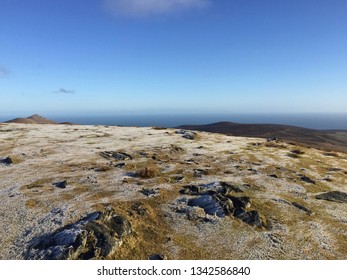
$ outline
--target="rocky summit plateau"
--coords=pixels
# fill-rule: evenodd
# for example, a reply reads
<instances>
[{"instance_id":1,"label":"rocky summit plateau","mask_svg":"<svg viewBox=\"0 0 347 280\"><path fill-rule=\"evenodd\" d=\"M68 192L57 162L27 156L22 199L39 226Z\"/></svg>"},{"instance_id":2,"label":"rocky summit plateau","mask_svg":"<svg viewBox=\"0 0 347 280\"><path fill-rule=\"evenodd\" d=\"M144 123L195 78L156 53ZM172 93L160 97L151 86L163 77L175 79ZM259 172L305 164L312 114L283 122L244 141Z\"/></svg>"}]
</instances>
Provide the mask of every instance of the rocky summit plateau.
<instances>
[{"instance_id":1,"label":"rocky summit plateau","mask_svg":"<svg viewBox=\"0 0 347 280\"><path fill-rule=\"evenodd\" d=\"M2 123L0 127L0 238L1 242L0 259L347 259L347 153L322 150L283 142L279 139L251 138L185 130L154 127L85 126L75 125Z\"/></svg>"}]
</instances>

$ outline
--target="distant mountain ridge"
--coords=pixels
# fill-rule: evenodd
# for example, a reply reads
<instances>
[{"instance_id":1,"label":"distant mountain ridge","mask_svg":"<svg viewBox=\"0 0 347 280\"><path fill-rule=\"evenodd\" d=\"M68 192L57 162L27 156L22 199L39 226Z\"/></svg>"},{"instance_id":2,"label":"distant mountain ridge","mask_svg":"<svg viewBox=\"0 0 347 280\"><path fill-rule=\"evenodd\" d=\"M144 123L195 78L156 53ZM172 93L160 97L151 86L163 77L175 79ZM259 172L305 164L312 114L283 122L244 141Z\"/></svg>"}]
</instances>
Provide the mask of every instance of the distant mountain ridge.
<instances>
[{"instance_id":1,"label":"distant mountain ridge","mask_svg":"<svg viewBox=\"0 0 347 280\"><path fill-rule=\"evenodd\" d=\"M347 152L347 130L318 130L294 126L289 125L271 124L244 124L229 122L219 122L215 123L202 125L183 125L176 128L184 129L218 133L236 136L266 138L275 137L286 142L290 142L320 149Z\"/></svg>"},{"instance_id":2,"label":"distant mountain ridge","mask_svg":"<svg viewBox=\"0 0 347 280\"><path fill-rule=\"evenodd\" d=\"M13 123L30 124L58 124L58 123L52 120L50 120L37 114L35 114L31 116L26 118L17 118L10 120L4 122L6 123Z\"/></svg>"}]
</instances>

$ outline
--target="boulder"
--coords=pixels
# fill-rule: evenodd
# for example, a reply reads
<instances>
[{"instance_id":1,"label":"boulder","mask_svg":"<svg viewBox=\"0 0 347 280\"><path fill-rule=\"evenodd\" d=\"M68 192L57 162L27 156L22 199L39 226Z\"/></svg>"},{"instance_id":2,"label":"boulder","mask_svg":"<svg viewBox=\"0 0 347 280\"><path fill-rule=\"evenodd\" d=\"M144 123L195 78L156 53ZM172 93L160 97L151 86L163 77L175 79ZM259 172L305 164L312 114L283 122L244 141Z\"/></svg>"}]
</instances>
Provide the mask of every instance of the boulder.
<instances>
[{"instance_id":1,"label":"boulder","mask_svg":"<svg viewBox=\"0 0 347 280\"><path fill-rule=\"evenodd\" d=\"M67 225L51 233L36 237L30 241L24 254L25 259L57 260L78 259L84 260L87 259L104 259L112 255L122 243L123 237L132 233L131 223L123 217L116 214L113 209L108 208L101 212L93 212L75 223Z\"/></svg>"},{"instance_id":2,"label":"boulder","mask_svg":"<svg viewBox=\"0 0 347 280\"><path fill-rule=\"evenodd\" d=\"M179 130L175 132L177 134L181 134L183 138L189 139L190 140L194 140L196 137L197 133L192 131L183 130Z\"/></svg>"}]
</instances>

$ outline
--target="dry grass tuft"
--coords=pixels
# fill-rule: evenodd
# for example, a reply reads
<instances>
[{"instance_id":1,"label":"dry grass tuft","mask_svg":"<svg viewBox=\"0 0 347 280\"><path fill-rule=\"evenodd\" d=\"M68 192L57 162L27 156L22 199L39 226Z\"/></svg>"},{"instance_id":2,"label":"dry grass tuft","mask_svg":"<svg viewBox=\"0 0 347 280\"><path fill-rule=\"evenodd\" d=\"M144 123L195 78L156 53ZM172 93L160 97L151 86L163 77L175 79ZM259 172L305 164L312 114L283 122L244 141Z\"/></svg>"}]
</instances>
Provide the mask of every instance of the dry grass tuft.
<instances>
[{"instance_id":1,"label":"dry grass tuft","mask_svg":"<svg viewBox=\"0 0 347 280\"><path fill-rule=\"evenodd\" d=\"M145 179L150 178L152 178L158 175L158 169L154 167L146 167L143 169L139 170L135 173L136 177L145 178Z\"/></svg>"}]
</instances>

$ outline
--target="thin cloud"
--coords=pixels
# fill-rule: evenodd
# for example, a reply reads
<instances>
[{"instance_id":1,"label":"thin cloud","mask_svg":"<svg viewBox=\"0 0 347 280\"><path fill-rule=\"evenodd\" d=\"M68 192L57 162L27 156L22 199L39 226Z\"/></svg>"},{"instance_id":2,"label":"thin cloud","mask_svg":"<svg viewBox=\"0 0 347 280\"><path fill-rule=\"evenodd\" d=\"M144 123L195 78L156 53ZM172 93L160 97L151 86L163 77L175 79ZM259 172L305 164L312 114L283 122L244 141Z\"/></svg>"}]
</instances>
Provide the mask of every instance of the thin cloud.
<instances>
[{"instance_id":1,"label":"thin cloud","mask_svg":"<svg viewBox=\"0 0 347 280\"><path fill-rule=\"evenodd\" d=\"M60 90L54 91L54 93L61 94L74 94L75 92L74 90L70 90L63 88L58 89Z\"/></svg>"},{"instance_id":2,"label":"thin cloud","mask_svg":"<svg viewBox=\"0 0 347 280\"><path fill-rule=\"evenodd\" d=\"M121 16L134 17L142 17L155 15L168 14L186 10L201 9L207 7L211 2L211 0L103 0L103 3L106 9L107 10L115 15Z\"/></svg>"},{"instance_id":3,"label":"thin cloud","mask_svg":"<svg viewBox=\"0 0 347 280\"><path fill-rule=\"evenodd\" d=\"M11 75L11 71L7 68L3 66L0 65L0 77L4 77L9 76Z\"/></svg>"}]
</instances>

